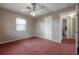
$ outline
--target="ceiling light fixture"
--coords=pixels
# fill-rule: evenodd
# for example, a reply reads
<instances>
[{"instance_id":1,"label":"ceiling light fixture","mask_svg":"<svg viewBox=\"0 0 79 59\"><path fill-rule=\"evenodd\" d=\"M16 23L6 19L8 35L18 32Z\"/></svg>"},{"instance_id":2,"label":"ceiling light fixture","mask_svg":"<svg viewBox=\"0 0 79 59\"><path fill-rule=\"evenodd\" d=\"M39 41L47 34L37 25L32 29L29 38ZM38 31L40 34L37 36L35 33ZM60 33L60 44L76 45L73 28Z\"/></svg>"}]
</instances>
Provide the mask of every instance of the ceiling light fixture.
<instances>
[{"instance_id":1,"label":"ceiling light fixture","mask_svg":"<svg viewBox=\"0 0 79 59\"><path fill-rule=\"evenodd\" d=\"M30 3L29 5L28 3L25 9L22 9L22 11L25 11L29 12L30 15L35 16L39 15L41 13L40 9L43 9L42 6L41 6L36 3Z\"/></svg>"}]
</instances>

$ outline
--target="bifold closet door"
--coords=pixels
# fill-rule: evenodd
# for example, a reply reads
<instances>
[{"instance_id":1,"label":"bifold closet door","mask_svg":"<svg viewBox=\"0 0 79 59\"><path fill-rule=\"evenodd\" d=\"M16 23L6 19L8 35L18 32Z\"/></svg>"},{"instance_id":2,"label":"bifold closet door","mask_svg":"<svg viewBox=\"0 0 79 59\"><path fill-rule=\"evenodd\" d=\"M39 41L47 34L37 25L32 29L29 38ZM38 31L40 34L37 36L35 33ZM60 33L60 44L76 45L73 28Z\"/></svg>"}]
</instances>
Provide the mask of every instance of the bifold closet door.
<instances>
[{"instance_id":1,"label":"bifold closet door","mask_svg":"<svg viewBox=\"0 0 79 59\"><path fill-rule=\"evenodd\" d=\"M52 16L48 16L50 17L45 17L44 20L44 38L46 38L52 40Z\"/></svg>"}]
</instances>

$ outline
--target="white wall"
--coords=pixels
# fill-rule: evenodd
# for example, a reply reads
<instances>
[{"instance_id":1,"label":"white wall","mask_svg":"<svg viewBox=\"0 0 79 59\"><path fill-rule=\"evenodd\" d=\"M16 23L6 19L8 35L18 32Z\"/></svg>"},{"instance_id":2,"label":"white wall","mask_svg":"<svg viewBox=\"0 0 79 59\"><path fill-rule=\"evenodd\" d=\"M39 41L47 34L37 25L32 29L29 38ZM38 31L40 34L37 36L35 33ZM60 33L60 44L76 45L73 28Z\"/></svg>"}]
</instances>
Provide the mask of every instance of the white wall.
<instances>
[{"instance_id":1,"label":"white wall","mask_svg":"<svg viewBox=\"0 0 79 59\"><path fill-rule=\"evenodd\" d=\"M34 28L33 27L34 23L33 19L24 15L23 15L9 11L8 10L0 9L0 42L4 42L12 40L21 39L25 38L32 37L34 33ZM16 26L17 26L16 23L16 18L21 18L25 20L26 22L25 28L27 29L21 31L17 31Z\"/></svg>"},{"instance_id":2,"label":"white wall","mask_svg":"<svg viewBox=\"0 0 79 59\"><path fill-rule=\"evenodd\" d=\"M42 37L44 37L44 22L43 18L39 18L41 19L36 19L35 22L35 36Z\"/></svg>"}]
</instances>

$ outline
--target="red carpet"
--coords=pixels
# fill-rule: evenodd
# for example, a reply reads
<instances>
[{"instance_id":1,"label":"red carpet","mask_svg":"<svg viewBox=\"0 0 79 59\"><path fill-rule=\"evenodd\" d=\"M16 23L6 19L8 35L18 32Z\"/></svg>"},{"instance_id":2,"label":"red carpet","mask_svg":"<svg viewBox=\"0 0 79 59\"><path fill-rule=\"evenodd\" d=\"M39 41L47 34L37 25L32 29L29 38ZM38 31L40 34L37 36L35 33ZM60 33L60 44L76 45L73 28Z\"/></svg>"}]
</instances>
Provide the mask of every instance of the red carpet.
<instances>
[{"instance_id":1,"label":"red carpet","mask_svg":"<svg viewBox=\"0 0 79 59\"><path fill-rule=\"evenodd\" d=\"M63 38L62 43L71 44L75 44L75 39L69 39Z\"/></svg>"},{"instance_id":2,"label":"red carpet","mask_svg":"<svg viewBox=\"0 0 79 59\"><path fill-rule=\"evenodd\" d=\"M62 44L54 42L49 40L43 39L36 37L31 37L33 38L29 38L15 41L7 43L1 44L0 45L0 54L3 55L71 55L75 54L75 45L73 44L66 44L62 43Z\"/></svg>"}]
</instances>

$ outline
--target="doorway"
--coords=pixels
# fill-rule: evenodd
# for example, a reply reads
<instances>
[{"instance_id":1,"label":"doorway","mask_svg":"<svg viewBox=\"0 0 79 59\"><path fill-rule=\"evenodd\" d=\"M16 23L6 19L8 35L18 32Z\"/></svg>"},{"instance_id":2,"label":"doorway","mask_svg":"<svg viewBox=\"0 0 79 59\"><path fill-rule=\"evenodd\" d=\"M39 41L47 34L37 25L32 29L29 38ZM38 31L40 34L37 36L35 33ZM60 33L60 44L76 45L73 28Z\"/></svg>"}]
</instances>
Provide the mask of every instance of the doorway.
<instances>
[{"instance_id":1,"label":"doorway","mask_svg":"<svg viewBox=\"0 0 79 59\"><path fill-rule=\"evenodd\" d=\"M75 12L71 11L73 12L68 12L61 15L62 28L62 32L61 30L62 34L61 35L62 39L61 42L64 43L71 44L75 44L76 36L76 12Z\"/></svg>"}]
</instances>

